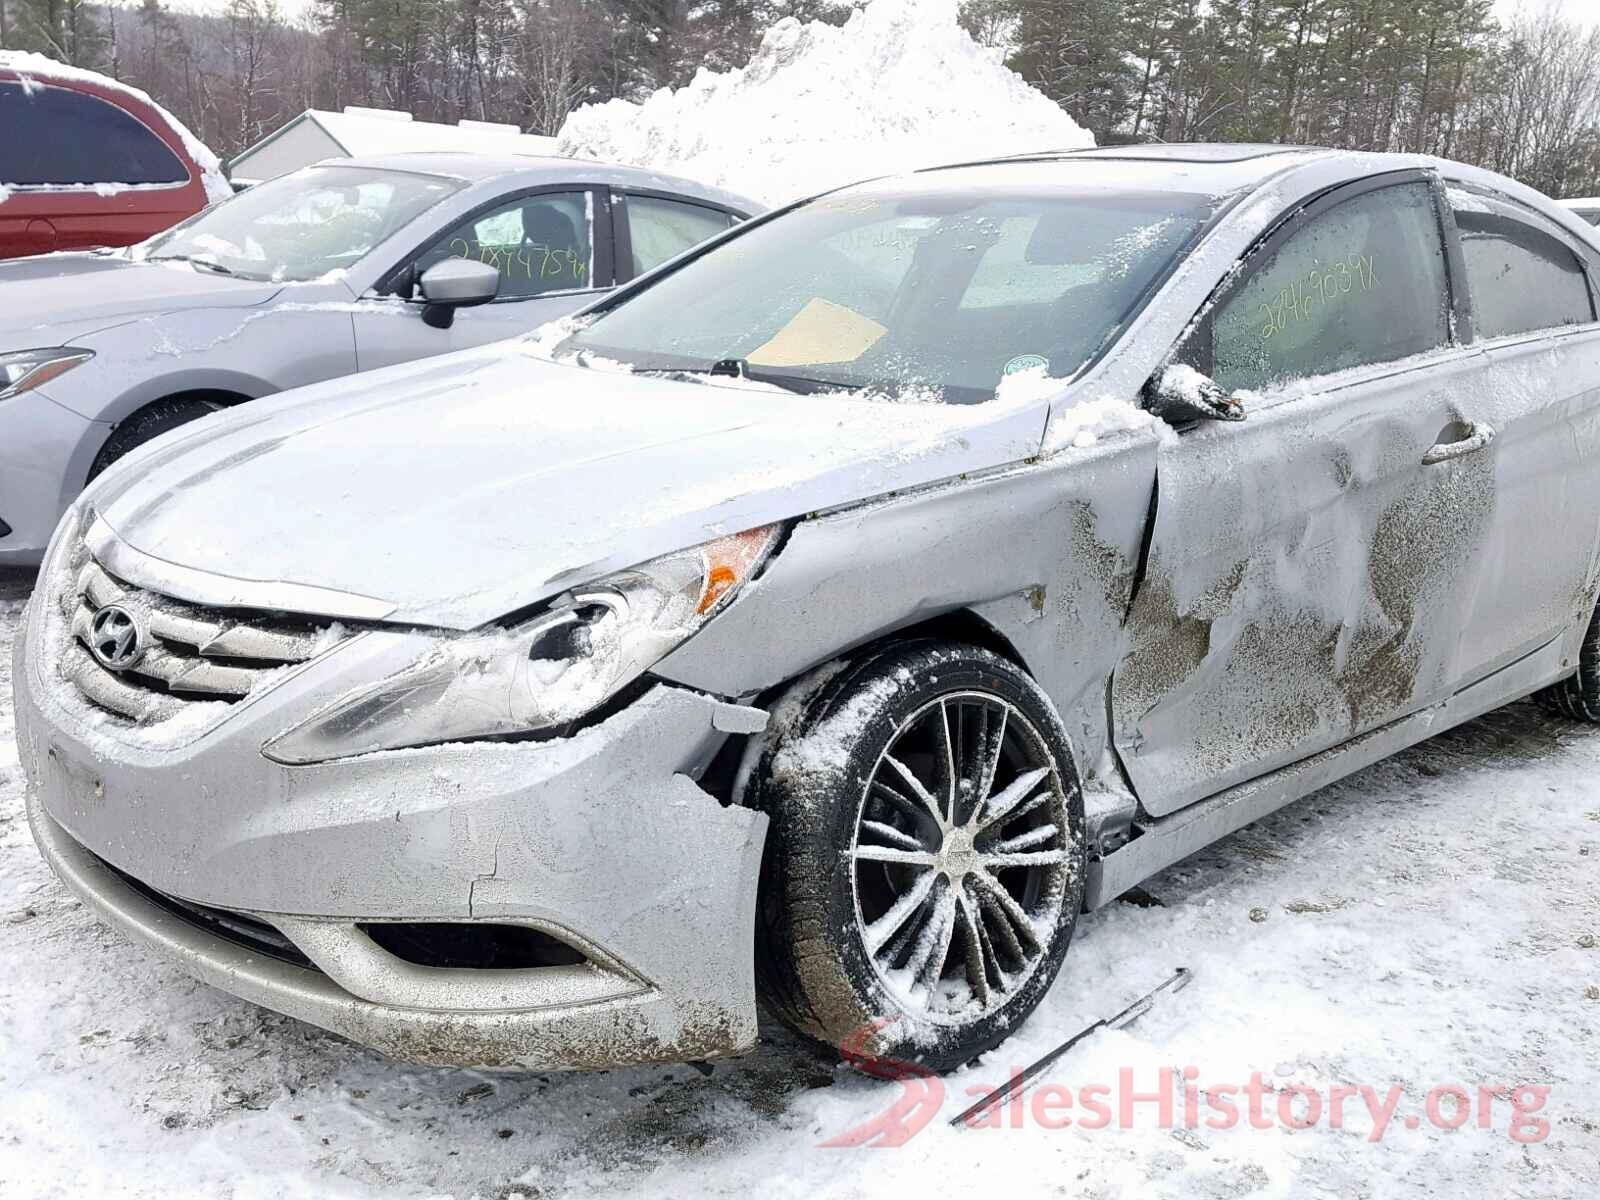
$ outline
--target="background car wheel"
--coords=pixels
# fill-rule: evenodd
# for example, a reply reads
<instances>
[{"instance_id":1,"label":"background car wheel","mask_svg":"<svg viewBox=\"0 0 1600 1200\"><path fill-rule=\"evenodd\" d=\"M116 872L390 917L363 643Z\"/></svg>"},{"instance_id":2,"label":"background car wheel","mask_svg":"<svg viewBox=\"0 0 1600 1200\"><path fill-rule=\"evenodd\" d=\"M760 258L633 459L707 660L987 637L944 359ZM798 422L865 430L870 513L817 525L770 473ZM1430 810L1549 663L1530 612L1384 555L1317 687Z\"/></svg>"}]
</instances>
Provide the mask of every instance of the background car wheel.
<instances>
[{"instance_id":1,"label":"background car wheel","mask_svg":"<svg viewBox=\"0 0 1600 1200\"><path fill-rule=\"evenodd\" d=\"M1533 698L1544 708L1576 720L1600 724L1600 607L1591 618L1580 647L1578 669L1570 676L1535 693Z\"/></svg>"},{"instance_id":2,"label":"background car wheel","mask_svg":"<svg viewBox=\"0 0 1600 1200\"><path fill-rule=\"evenodd\" d=\"M93 462L87 479L92 480L118 459L137 447L168 431L216 411L225 406L215 401L185 398L173 398L153 403L131 415L117 426Z\"/></svg>"},{"instance_id":3,"label":"background car wheel","mask_svg":"<svg viewBox=\"0 0 1600 1200\"><path fill-rule=\"evenodd\" d=\"M1081 905L1085 866L1082 800L1065 735L1047 697L1016 665L978 647L922 642L878 652L837 672L789 712L781 712L757 779L759 802L772 818L758 910L758 979L767 1007L797 1031L819 1041L944 1072L997 1045L1028 1016L1057 974Z\"/></svg>"}]
</instances>

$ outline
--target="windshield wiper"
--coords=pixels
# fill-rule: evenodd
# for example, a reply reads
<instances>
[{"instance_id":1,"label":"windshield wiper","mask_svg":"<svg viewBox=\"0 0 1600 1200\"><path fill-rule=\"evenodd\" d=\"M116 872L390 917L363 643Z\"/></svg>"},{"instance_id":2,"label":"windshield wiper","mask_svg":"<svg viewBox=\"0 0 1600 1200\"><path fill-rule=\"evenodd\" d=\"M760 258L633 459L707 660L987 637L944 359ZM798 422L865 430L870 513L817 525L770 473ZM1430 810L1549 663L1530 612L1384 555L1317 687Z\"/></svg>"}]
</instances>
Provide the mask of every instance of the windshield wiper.
<instances>
[{"instance_id":1,"label":"windshield wiper","mask_svg":"<svg viewBox=\"0 0 1600 1200\"><path fill-rule=\"evenodd\" d=\"M861 391L865 385L853 384L785 373L752 369L747 360L740 358L723 358L705 367L640 368L638 373L659 374L669 376L702 376L747 379L754 382L771 384L796 394L814 394L832 391Z\"/></svg>"},{"instance_id":2,"label":"windshield wiper","mask_svg":"<svg viewBox=\"0 0 1600 1200\"><path fill-rule=\"evenodd\" d=\"M188 263L194 266L204 268L218 274L229 276L236 276L237 272L213 260L205 259L187 255L154 255L149 257L144 261L179 261Z\"/></svg>"}]
</instances>

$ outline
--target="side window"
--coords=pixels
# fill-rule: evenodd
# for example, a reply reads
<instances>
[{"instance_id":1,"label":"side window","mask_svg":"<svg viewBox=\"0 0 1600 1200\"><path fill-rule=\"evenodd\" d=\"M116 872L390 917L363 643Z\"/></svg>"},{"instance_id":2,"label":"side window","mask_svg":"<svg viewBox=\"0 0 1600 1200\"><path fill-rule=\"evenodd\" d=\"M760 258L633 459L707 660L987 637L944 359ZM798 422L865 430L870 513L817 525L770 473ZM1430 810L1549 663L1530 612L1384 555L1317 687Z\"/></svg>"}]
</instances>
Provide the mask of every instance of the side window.
<instances>
[{"instance_id":1,"label":"side window","mask_svg":"<svg viewBox=\"0 0 1600 1200\"><path fill-rule=\"evenodd\" d=\"M627 195L624 205L632 249L632 276L642 274L698 243L729 228L735 221L730 214L704 206L638 195Z\"/></svg>"},{"instance_id":2,"label":"side window","mask_svg":"<svg viewBox=\"0 0 1600 1200\"><path fill-rule=\"evenodd\" d=\"M551 292L591 287L593 255L589 193L579 191L525 196L480 214L449 230L416 260L416 274L448 258L470 259L493 266L500 272L499 300L521 300Z\"/></svg>"},{"instance_id":3,"label":"side window","mask_svg":"<svg viewBox=\"0 0 1600 1200\"><path fill-rule=\"evenodd\" d=\"M1447 279L1443 244L1430 186L1420 181L1365 192L1319 213L1267 251L1268 257L1252 264L1246 281L1216 308L1212 322L1212 376L1225 390L1252 389L1354 367L1397 360L1444 345L1448 342Z\"/></svg>"},{"instance_id":4,"label":"side window","mask_svg":"<svg viewBox=\"0 0 1600 1200\"><path fill-rule=\"evenodd\" d=\"M1491 338L1593 321L1594 315L1588 284L1579 258L1555 236L1509 214L1504 203L1453 188L1449 194L1459 232L1473 314L1474 336Z\"/></svg>"}]
</instances>

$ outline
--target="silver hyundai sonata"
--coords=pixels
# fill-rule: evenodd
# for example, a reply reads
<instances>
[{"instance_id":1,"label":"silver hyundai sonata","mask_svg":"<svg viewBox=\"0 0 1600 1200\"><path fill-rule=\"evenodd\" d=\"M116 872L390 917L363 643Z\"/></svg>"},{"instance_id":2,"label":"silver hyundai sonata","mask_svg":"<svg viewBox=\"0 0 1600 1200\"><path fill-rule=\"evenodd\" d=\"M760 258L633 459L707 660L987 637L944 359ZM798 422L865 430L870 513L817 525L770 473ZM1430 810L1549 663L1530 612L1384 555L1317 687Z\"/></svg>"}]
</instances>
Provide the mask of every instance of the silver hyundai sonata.
<instances>
[{"instance_id":1,"label":"silver hyundai sonata","mask_svg":"<svg viewBox=\"0 0 1600 1200\"><path fill-rule=\"evenodd\" d=\"M63 881L109 922L233 993L413 1061L547 1069L724 1056L753 1044L758 1001L806 1035L944 1069L968 1060L1015 1030L1059 973L1078 913L1294 798L1441 729L1530 692L1578 719L1600 718L1600 338L1596 244L1582 221L1513 181L1440 160L1253 147L1185 146L1062 154L938 169L846 188L754 222L537 336L274 397L167 434L104 473L55 533L17 652L17 723L35 838Z\"/></svg>"}]
</instances>

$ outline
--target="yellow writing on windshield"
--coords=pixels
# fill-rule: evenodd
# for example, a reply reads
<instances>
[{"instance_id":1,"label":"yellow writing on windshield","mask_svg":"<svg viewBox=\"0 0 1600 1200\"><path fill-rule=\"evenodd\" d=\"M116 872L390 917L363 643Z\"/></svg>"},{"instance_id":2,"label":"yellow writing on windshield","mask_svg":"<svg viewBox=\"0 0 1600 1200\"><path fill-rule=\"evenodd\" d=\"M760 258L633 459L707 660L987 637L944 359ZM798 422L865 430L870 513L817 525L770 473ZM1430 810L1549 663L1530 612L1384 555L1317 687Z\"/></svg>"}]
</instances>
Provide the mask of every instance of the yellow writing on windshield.
<instances>
[{"instance_id":1,"label":"yellow writing on windshield","mask_svg":"<svg viewBox=\"0 0 1600 1200\"><path fill-rule=\"evenodd\" d=\"M1347 302L1346 297L1371 292L1380 286L1373 258L1363 254L1354 254L1327 267L1317 266L1286 284L1274 299L1260 304L1261 340L1267 341L1295 322L1308 321L1323 306Z\"/></svg>"},{"instance_id":2,"label":"yellow writing on windshield","mask_svg":"<svg viewBox=\"0 0 1600 1200\"><path fill-rule=\"evenodd\" d=\"M750 364L777 367L855 361L887 334L886 327L853 310L820 297L813 297L770 339L746 356Z\"/></svg>"}]
</instances>

